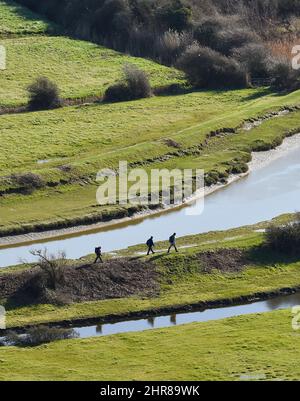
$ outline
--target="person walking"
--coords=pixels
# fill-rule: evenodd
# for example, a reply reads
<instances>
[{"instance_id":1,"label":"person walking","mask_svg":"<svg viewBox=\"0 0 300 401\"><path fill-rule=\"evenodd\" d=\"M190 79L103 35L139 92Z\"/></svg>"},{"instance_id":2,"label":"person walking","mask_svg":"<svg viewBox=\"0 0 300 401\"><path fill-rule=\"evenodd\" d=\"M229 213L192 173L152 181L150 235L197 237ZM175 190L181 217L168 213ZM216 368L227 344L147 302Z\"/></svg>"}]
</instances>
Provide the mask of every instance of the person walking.
<instances>
[{"instance_id":1,"label":"person walking","mask_svg":"<svg viewBox=\"0 0 300 401\"><path fill-rule=\"evenodd\" d=\"M153 240L153 236L152 236L147 240L146 244L148 247L147 257L148 255L149 257L150 251L153 255L155 253L153 249L153 248L155 245Z\"/></svg>"},{"instance_id":2,"label":"person walking","mask_svg":"<svg viewBox=\"0 0 300 401\"><path fill-rule=\"evenodd\" d=\"M170 235L169 241L170 245L168 251L169 254L171 249L173 246L175 250L177 253L178 251L178 250L176 246L176 233L174 233L171 237Z\"/></svg>"},{"instance_id":3,"label":"person walking","mask_svg":"<svg viewBox=\"0 0 300 401\"><path fill-rule=\"evenodd\" d=\"M96 247L95 250L96 258L94 263L97 263L99 261L101 263L103 263L102 256L102 248L100 247Z\"/></svg>"}]
</instances>

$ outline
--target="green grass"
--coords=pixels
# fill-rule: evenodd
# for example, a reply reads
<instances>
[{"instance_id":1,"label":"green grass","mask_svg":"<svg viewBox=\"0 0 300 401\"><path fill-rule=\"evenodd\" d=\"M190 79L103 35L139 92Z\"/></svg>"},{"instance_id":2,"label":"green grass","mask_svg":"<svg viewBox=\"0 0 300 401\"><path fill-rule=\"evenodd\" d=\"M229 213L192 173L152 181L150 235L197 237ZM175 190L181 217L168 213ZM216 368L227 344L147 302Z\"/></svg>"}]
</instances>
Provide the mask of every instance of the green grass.
<instances>
[{"instance_id":1,"label":"green grass","mask_svg":"<svg viewBox=\"0 0 300 401\"><path fill-rule=\"evenodd\" d=\"M244 271L237 273L223 274L215 271L211 274L203 273L199 267L199 262L196 256L200 251L224 248L239 248L250 249L262 243L263 234L256 232L258 228L266 227L268 223L226 231L185 237L178 240L179 247L192 244L192 248L182 248L180 254L162 255L158 254L151 259L156 264L160 274L160 281L161 291L158 297L152 298L136 297L72 304L61 307L52 305L38 305L19 307L7 305L7 323L9 327L13 327L39 323L93 317L102 317L106 315L117 314L147 310L175 305L182 305L206 301L214 301L220 299L230 299L242 296L248 296L258 292L268 292L287 287L295 287L300 285L300 261L296 258L283 257L267 251L261 252L257 251L252 254L253 262ZM135 257L140 251L145 252L145 246L136 246L120 252L120 256ZM157 243L157 249L166 248L167 243ZM92 255L85 259L91 261Z\"/></svg>"},{"instance_id":2,"label":"green grass","mask_svg":"<svg viewBox=\"0 0 300 401\"><path fill-rule=\"evenodd\" d=\"M27 96L26 89L31 82L39 76L45 76L56 82L61 90L61 97L66 98L84 98L103 95L106 88L120 78L123 65L127 63L134 63L148 73L153 87L163 86L173 83L183 83L183 74L175 69L166 67L151 61L140 58L131 57L91 43L60 36L50 36L59 33L58 27L12 1L0 1L0 45L5 46L7 55L6 71L0 71L0 106L15 106L27 103Z\"/></svg>"},{"instance_id":3,"label":"green grass","mask_svg":"<svg viewBox=\"0 0 300 401\"><path fill-rule=\"evenodd\" d=\"M30 349L0 348L0 380L86 380L90 381L119 380L249 380L299 380L300 374L300 335L291 328L291 311L279 311L257 315L251 315L212 322L193 324L139 333L116 335L109 337L62 341Z\"/></svg>"},{"instance_id":4,"label":"green grass","mask_svg":"<svg viewBox=\"0 0 300 401\"><path fill-rule=\"evenodd\" d=\"M13 173L34 172L42 176L47 184L47 188L27 196L14 194L0 198L0 229L2 234L33 230L39 225L46 229L60 222L79 223L88 215L97 220L103 211L115 217L121 209L116 205L98 209L95 199L96 187L90 183L95 181L96 172L105 167L117 168L119 160L126 160L131 163L160 158L175 152L174 148L167 146L164 140L169 137L179 143L182 151L189 151L202 145L204 150L199 154L173 158L163 163L148 163L147 168L155 167L204 168L206 172L215 171L219 174L229 171L235 159L240 165L249 160L250 152L262 143L267 146L276 145L289 129L298 127L299 113L266 123L261 127L248 133L242 132L229 137L206 141L209 132L223 127L237 127L247 118L257 116L285 105L300 104L300 91L280 96L261 89L249 89L236 91L204 91L175 96L163 96L116 104L102 104L78 107L68 107L58 110L0 116L0 139L1 143L0 168L0 191L17 192L19 186L8 177ZM125 62L132 61L148 72L154 87L182 81L182 74L176 70L143 59L133 58L93 44L60 36L43 35L46 23L22 8L2 2L2 26L18 27L23 22L27 27L23 33L20 27L18 35L3 36L1 41L7 48L7 71L0 71L0 105L16 105L26 102L26 87L37 75L45 75L57 82L62 90L62 96L72 98L101 95L106 87L119 77L122 66ZM70 173L63 172L59 167L68 164L72 169ZM35 30L34 26L42 26L41 30ZM47 160L45 164L37 164L42 160Z\"/></svg>"},{"instance_id":5,"label":"green grass","mask_svg":"<svg viewBox=\"0 0 300 401\"><path fill-rule=\"evenodd\" d=\"M180 143L182 150L189 149L204 143L208 133L221 127L236 127L245 119L259 115L281 106L300 103L300 91L281 96L251 90L210 92L198 92L177 96L166 96L119 104L78 107L70 107L63 109L36 113L0 116L0 138L2 151L0 157L0 175L5 176L12 172L20 172L33 171L43 176L47 182L58 183L62 180L83 177L94 179L98 170L105 167L117 167L119 160L127 160L133 162L162 157L175 151L163 142L163 138L171 138ZM31 228L37 223L47 223L70 218L74 219L101 212L102 208L97 208L95 199L96 187L92 185L82 185L82 181L79 185L66 185L35 192L30 196L9 196L1 199L0 214L2 230L17 228L26 224ZM299 111L290 115L268 121L254 130L211 140L198 156L176 157L165 162L149 164L147 168L157 167L204 168L206 172L214 170L221 172L229 169L234 159L244 162L249 159L251 151L263 142L268 147L278 144L288 130L300 127ZM66 164L71 165L73 169L71 175L61 172L57 167ZM11 188L4 178L0 184L2 189ZM108 212L115 212L119 207L107 207ZM49 160L49 163L38 165L37 160Z\"/></svg>"},{"instance_id":6,"label":"green grass","mask_svg":"<svg viewBox=\"0 0 300 401\"><path fill-rule=\"evenodd\" d=\"M43 34L48 32L53 26L48 22L42 19L36 14L14 2L14 1L7 0L5 1L0 1L0 39L4 37L18 36L23 35L28 35Z\"/></svg>"},{"instance_id":7,"label":"green grass","mask_svg":"<svg viewBox=\"0 0 300 401\"><path fill-rule=\"evenodd\" d=\"M144 59L131 57L88 42L61 37L41 36L26 36L26 37L1 40L1 44L6 47L7 57L7 69L0 72L0 105L16 105L26 103L27 97L26 89L31 82L39 76L45 76L57 83L63 98L83 98L91 96L101 96L107 87L119 79L121 76L123 64L132 63L140 67L148 73L153 87L166 85L183 81L181 72Z\"/></svg>"}]
</instances>

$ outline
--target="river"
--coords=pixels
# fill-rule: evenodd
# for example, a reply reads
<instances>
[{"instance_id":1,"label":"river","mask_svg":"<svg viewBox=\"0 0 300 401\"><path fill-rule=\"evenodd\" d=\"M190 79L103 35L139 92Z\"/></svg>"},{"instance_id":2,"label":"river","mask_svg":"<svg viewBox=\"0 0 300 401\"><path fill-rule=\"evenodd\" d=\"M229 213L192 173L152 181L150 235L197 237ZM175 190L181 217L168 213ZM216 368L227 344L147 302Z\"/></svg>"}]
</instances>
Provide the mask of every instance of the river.
<instances>
[{"instance_id":1,"label":"river","mask_svg":"<svg viewBox=\"0 0 300 401\"><path fill-rule=\"evenodd\" d=\"M177 237L217 230L224 230L241 226L248 225L271 219L281 214L294 212L300 210L300 146L298 145L262 167L253 171L247 176L222 189L217 191L206 197L204 211L200 216L189 216L186 212L188 208L199 209L199 201L195 201L184 208L171 210L162 214L149 216L122 224L104 228L97 231L50 241L42 241L33 245L22 245L0 250L0 268L21 263L24 259L30 263L34 258L29 254L30 249L46 247L51 253L60 250L65 250L69 258L78 258L93 252L96 246L101 245L105 253L140 243L144 243L150 235L154 236L155 241L168 239L173 232L177 232Z\"/></svg>"}]
</instances>

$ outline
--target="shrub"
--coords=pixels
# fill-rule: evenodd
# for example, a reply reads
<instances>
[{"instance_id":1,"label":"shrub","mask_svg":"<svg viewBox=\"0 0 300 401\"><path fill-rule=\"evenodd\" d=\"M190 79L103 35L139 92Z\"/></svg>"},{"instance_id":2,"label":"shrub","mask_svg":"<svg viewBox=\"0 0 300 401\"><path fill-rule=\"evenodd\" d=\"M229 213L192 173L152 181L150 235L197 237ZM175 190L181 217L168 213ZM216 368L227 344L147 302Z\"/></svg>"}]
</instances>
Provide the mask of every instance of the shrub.
<instances>
[{"instance_id":1,"label":"shrub","mask_svg":"<svg viewBox=\"0 0 300 401\"><path fill-rule=\"evenodd\" d=\"M195 31L195 39L205 46L211 47L222 52L223 43L228 51L228 43L233 48L243 46L248 34L244 35L243 32L249 31L248 27L265 38L280 34L280 25L285 32L291 27L292 16L300 15L300 0L142 0L24 0L18 0L18 2L40 13L44 14L56 22L71 34L84 39L94 41L121 51L131 51L131 54L152 57L153 41L140 41L141 37L160 35L170 29L180 32L189 31L193 22L196 26ZM242 30L233 35L228 33L232 27ZM218 36L222 31L223 39ZM239 36L239 42L237 47L236 40ZM213 47L216 43L219 47Z\"/></svg>"},{"instance_id":2,"label":"shrub","mask_svg":"<svg viewBox=\"0 0 300 401\"><path fill-rule=\"evenodd\" d=\"M175 30L180 32L189 27L190 21L192 13L190 8L185 6L181 0L172 0L172 1L162 6L157 9L155 14L159 24L160 24L163 29L170 29Z\"/></svg>"},{"instance_id":3,"label":"shrub","mask_svg":"<svg viewBox=\"0 0 300 401\"><path fill-rule=\"evenodd\" d=\"M104 96L104 100L107 102L115 102L126 101L130 100L129 92L126 83L122 82L120 82L110 86L106 91Z\"/></svg>"},{"instance_id":4,"label":"shrub","mask_svg":"<svg viewBox=\"0 0 300 401\"><path fill-rule=\"evenodd\" d=\"M272 225L266 230L265 237L266 244L272 249L284 253L290 253L294 254L300 252L300 213L298 213L296 217L295 221L283 226L278 226Z\"/></svg>"},{"instance_id":5,"label":"shrub","mask_svg":"<svg viewBox=\"0 0 300 401\"><path fill-rule=\"evenodd\" d=\"M279 0L278 9L279 7L279 12L285 14L294 14L299 15L300 13L300 0Z\"/></svg>"},{"instance_id":6,"label":"shrub","mask_svg":"<svg viewBox=\"0 0 300 401\"><path fill-rule=\"evenodd\" d=\"M288 60L284 60L276 63L273 68L271 73L273 78L273 82L272 85L275 89L280 90L295 90L300 88L300 76L299 71L293 70L291 64Z\"/></svg>"},{"instance_id":7,"label":"shrub","mask_svg":"<svg viewBox=\"0 0 300 401\"><path fill-rule=\"evenodd\" d=\"M261 78L265 78L269 77L273 66L273 60L269 52L263 44L249 43L241 47L233 50L232 55L244 68L252 77Z\"/></svg>"},{"instance_id":8,"label":"shrub","mask_svg":"<svg viewBox=\"0 0 300 401\"><path fill-rule=\"evenodd\" d=\"M123 71L123 78L120 82L109 87L106 91L104 96L104 100L109 102L132 100L150 97L152 93L150 84L148 76L145 72L134 65L130 64L125 64Z\"/></svg>"},{"instance_id":9,"label":"shrub","mask_svg":"<svg viewBox=\"0 0 300 401\"><path fill-rule=\"evenodd\" d=\"M242 47L250 43L258 43L259 39L254 33L244 28L235 27L231 27L218 32L215 42L212 46L213 49L227 56L231 54L232 50L238 48Z\"/></svg>"},{"instance_id":10,"label":"shrub","mask_svg":"<svg viewBox=\"0 0 300 401\"><path fill-rule=\"evenodd\" d=\"M46 279L46 285L50 287L51 289L56 290L59 285L63 285L65 281L64 272L67 262L66 256L65 252L60 252L56 255L48 255L46 248L44 251L40 250L35 250L31 251L31 255L38 257L37 265L42 271L45 275Z\"/></svg>"},{"instance_id":11,"label":"shrub","mask_svg":"<svg viewBox=\"0 0 300 401\"><path fill-rule=\"evenodd\" d=\"M185 72L189 81L196 87L203 88L238 87L236 88L246 87L248 83L246 73L238 62L230 58L228 58L213 50L208 48L199 46L199 45L195 43L186 50L186 51L180 58L177 65Z\"/></svg>"},{"instance_id":12,"label":"shrub","mask_svg":"<svg viewBox=\"0 0 300 401\"><path fill-rule=\"evenodd\" d=\"M33 111L51 109L56 108L61 106L61 101L59 95L59 91L57 85L49 80L48 78L42 77L38 77L28 88L29 100L28 104L28 108Z\"/></svg>"},{"instance_id":13,"label":"shrub","mask_svg":"<svg viewBox=\"0 0 300 401\"><path fill-rule=\"evenodd\" d=\"M188 46L192 44L192 36L187 33L179 33L176 31L172 31L170 30L161 35L157 38L154 45L154 50L155 58L164 64L169 65L173 65L182 53Z\"/></svg>"},{"instance_id":14,"label":"shrub","mask_svg":"<svg viewBox=\"0 0 300 401\"><path fill-rule=\"evenodd\" d=\"M149 79L146 73L142 70L132 64L126 64L124 67L124 79L128 87L131 99L135 99L144 98L150 97L152 93L150 84Z\"/></svg>"},{"instance_id":15,"label":"shrub","mask_svg":"<svg viewBox=\"0 0 300 401\"><path fill-rule=\"evenodd\" d=\"M41 326L32 327L27 330L26 334L20 335L13 331L9 332L4 341L2 345L27 346L35 346L60 340L71 339L78 337L77 333L72 329L50 327L41 325Z\"/></svg>"},{"instance_id":16,"label":"shrub","mask_svg":"<svg viewBox=\"0 0 300 401\"><path fill-rule=\"evenodd\" d=\"M226 22L225 21L224 17L217 15L217 16L206 18L199 23L194 26L194 39L199 42L202 46L209 47L213 47L217 40L218 32L222 30Z\"/></svg>"},{"instance_id":17,"label":"shrub","mask_svg":"<svg viewBox=\"0 0 300 401\"><path fill-rule=\"evenodd\" d=\"M43 179L38 175L34 173L30 172L26 173L20 174L16 174L12 176L12 180L16 182L20 187L21 185L21 189L27 193L32 193L35 189L39 189L45 186L45 183Z\"/></svg>"}]
</instances>

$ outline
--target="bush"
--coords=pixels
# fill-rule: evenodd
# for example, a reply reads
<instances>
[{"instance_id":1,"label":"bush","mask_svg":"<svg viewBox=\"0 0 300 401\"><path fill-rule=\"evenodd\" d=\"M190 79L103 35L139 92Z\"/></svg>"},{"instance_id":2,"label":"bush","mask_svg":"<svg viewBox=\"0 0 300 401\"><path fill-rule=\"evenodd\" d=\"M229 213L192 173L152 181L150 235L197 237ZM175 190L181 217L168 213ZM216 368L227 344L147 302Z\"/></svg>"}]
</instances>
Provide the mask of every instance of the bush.
<instances>
[{"instance_id":1,"label":"bush","mask_svg":"<svg viewBox=\"0 0 300 401\"><path fill-rule=\"evenodd\" d=\"M181 0L173 0L168 4L166 4L161 7L158 7L155 14L159 24L162 29L170 29L175 30L180 32L188 28L189 26L192 13L191 9L189 7L185 7Z\"/></svg>"},{"instance_id":2,"label":"bush","mask_svg":"<svg viewBox=\"0 0 300 401\"><path fill-rule=\"evenodd\" d=\"M199 46L197 43L192 44L180 58L178 62L178 67L184 71L191 84L199 88L209 88L232 87L239 88L246 87L248 84L247 75L239 63L231 58L228 58L213 50L208 48Z\"/></svg>"},{"instance_id":3,"label":"bush","mask_svg":"<svg viewBox=\"0 0 300 401\"><path fill-rule=\"evenodd\" d=\"M259 78L265 78L269 77L273 66L274 61L265 46L259 44L253 43L249 43L244 46L233 50L232 53L233 58L237 60L252 77Z\"/></svg>"},{"instance_id":4,"label":"bush","mask_svg":"<svg viewBox=\"0 0 300 401\"><path fill-rule=\"evenodd\" d=\"M126 101L130 100L130 95L126 83L120 82L109 87L106 91L104 97L104 101L109 102L115 102Z\"/></svg>"},{"instance_id":5,"label":"bush","mask_svg":"<svg viewBox=\"0 0 300 401\"><path fill-rule=\"evenodd\" d=\"M189 32L193 21L196 26L195 31L195 39L205 46L211 47L220 52L226 49L226 55L232 48L245 46L249 29L259 33L264 39L280 33L280 26L285 32L294 27L290 23L292 16L300 15L300 0L149 0L42 0L17 0L22 4L37 12L45 15L56 22L72 35L123 51L129 51L134 55L153 57L153 40L144 41L143 37L160 36L169 29L180 32ZM234 27L234 36L230 31Z\"/></svg>"},{"instance_id":6,"label":"bush","mask_svg":"<svg viewBox=\"0 0 300 401\"><path fill-rule=\"evenodd\" d=\"M134 65L130 64L125 64L123 71L123 79L118 83L109 87L106 91L104 96L104 100L111 102L132 100L150 97L152 94L151 88L148 76L145 72Z\"/></svg>"},{"instance_id":7,"label":"bush","mask_svg":"<svg viewBox=\"0 0 300 401\"><path fill-rule=\"evenodd\" d=\"M21 189L27 193L32 193L35 189L39 189L45 186L45 184L42 178L38 175L34 173L28 172L29 173L17 174L16 174L11 177L13 181L15 181L20 187L21 185Z\"/></svg>"},{"instance_id":8,"label":"bush","mask_svg":"<svg viewBox=\"0 0 300 401\"><path fill-rule=\"evenodd\" d=\"M37 265L42 271L45 275L46 279L46 286L54 290L56 290L59 285L63 285L65 281L64 272L67 262L66 256L65 252L59 252L58 255L48 255L46 248L44 251L39 250L31 251L31 255L38 257Z\"/></svg>"},{"instance_id":9,"label":"bush","mask_svg":"<svg viewBox=\"0 0 300 401\"><path fill-rule=\"evenodd\" d=\"M299 15L300 13L300 0L279 0L278 9L279 7L279 12L285 14L294 14Z\"/></svg>"},{"instance_id":10,"label":"bush","mask_svg":"<svg viewBox=\"0 0 300 401\"><path fill-rule=\"evenodd\" d=\"M300 252L300 213L298 213L295 221L286 225L282 226L278 226L272 225L266 230L265 237L266 244L272 249L284 253L294 254Z\"/></svg>"},{"instance_id":11,"label":"bush","mask_svg":"<svg viewBox=\"0 0 300 401\"><path fill-rule=\"evenodd\" d=\"M37 326L28 329L25 335L19 335L13 331L9 332L4 341L1 345L26 346L35 346L60 340L71 339L79 337L73 329L57 328L53 328L46 326Z\"/></svg>"},{"instance_id":12,"label":"bush","mask_svg":"<svg viewBox=\"0 0 300 401\"><path fill-rule=\"evenodd\" d=\"M300 88L300 76L299 71L293 70L291 64L288 60L284 60L276 63L273 68L271 73L273 78L272 86L277 90L295 90Z\"/></svg>"},{"instance_id":13,"label":"bush","mask_svg":"<svg viewBox=\"0 0 300 401\"><path fill-rule=\"evenodd\" d=\"M174 65L178 58L187 47L192 44L192 36L187 33L179 33L176 31L172 31L170 30L161 35L157 38L154 45L154 50L155 58L164 64L169 65Z\"/></svg>"},{"instance_id":14,"label":"bush","mask_svg":"<svg viewBox=\"0 0 300 401\"><path fill-rule=\"evenodd\" d=\"M132 64L126 64L124 67L124 79L128 87L131 99L137 99L150 97L152 93L150 83L147 74L136 66Z\"/></svg>"},{"instance_id":15,"label":"bush","mask_svg":"<svg viewBox=\"0 0 300 401\"><path fill-rule=\"evenodd\" d=\"M228 23L228 20L225 20L224 17L218 15L216 16L207 18L195 25L193 35L194 33L194 39L200 43L203 46L212 48L216 42L218 33L223 29L224 25Z\"/></svg>"},{"instance_id":16,"label":"bush","mask_svg":"<svg viewBox=\"0 0 300 401\"><path fill-rule=\"evenodd\" d=\"M236 16L224 16L216 15L218 16L210 17L205 19L194 27L194 37L202 46L209 47L229 57L233 49L244 46L249 43L258 43L260 38L255 34L241 22L240 18Z\"/></svg>"},{"instance_id":17,"label":"bush","mask_svg":"<svg viewBox=\"0 0 300 401\"><path fill-rule=\"evenodd\" d=\"M235 27L235 28L231 27L218 32L215 43L213 44L212 48L217 51L227 56L231 55L232 50L238 48L242 47L250 43L258 43L259 39L254 33L244 28Z\"/></svg>"},{"instance_id":18,"label":"bush","mask_svg":"<svg viewBox=\"0 0 300 401\"><path fill-rule=\"evenodd\" d=\"M28 108L34 111L50 109L56 108L61 106L61 101L59 95L59 91L57 85L49 80L49 79L44 77L40 77L28 87L29 100L28 104Z\"/></svg>"}]
</instances>

